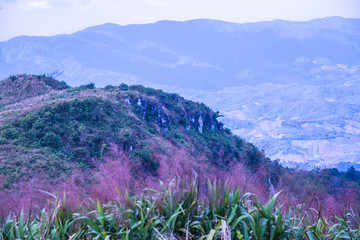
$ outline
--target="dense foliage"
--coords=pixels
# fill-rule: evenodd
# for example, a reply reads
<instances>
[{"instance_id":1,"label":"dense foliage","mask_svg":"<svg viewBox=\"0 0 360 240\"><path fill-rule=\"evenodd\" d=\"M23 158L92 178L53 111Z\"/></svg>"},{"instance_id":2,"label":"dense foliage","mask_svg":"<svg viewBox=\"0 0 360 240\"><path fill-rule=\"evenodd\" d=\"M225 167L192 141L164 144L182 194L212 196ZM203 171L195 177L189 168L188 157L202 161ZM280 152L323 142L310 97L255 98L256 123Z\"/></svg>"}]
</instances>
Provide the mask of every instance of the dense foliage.
<instances>
[{"instance_id":1,"label":"dense foliage","mask_svg":"<svg viewBox=\"0 0 360 240\"><path fill-rule=\"evenodd\" d=\"M309 239L351 239L358 240L360 236L360 226L358 220L350 212L340 217L334 216L326 218L314 210L306 210L301 206L285 209L276 203L279 192L273 196L263 205L255 195L248 193L242 194L240 187L232 190L228 184L209 182L206 188L206 196L200 196L198 183L196 180L189 184L180 181L172 182L167 186L158 191L147 189L144 193L132 196L126 193L124 203L114 200L106 204L92 200L87 204L74 210L66 205L66 194L62 200L55 196L51 198L47 209L39 209L27 218L23 212L17 216L9 216L0 223L0 239L29 239L135 239L207 239L240 240L255 239L260 240Z\"/></svg>"}]
</instances>

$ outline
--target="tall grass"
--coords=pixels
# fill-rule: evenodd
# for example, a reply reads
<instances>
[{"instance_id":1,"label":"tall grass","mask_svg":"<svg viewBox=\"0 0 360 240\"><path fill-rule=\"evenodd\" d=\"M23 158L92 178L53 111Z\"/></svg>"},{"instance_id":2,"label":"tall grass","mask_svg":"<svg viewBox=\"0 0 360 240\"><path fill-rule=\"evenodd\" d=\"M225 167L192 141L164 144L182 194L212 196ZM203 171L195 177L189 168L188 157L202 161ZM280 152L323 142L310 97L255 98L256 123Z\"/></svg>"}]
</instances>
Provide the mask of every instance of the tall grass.
<instances>
[{"instance_id":1,"label":"tall grass","mask_svg":"<svg viewBox=\"0 0 360 240\"><path fill-rule=\"evenodd\" d=\"M66 204L66 194L62 198L49 194L48 209L35 209L25 217L24 211L17 215L10 215L0 223L0 239L29 239L126 239L182 239L186 240L197 239L211 240L216 239L228 240L232 239L243 240L254 239L258 240L293 239L306 239L310 240L327 239L349 239L356 240L360 239L360 225L356 215L350 212L342 216L325 217L314 210L304 210L299 206L285 209L277 204L278 193L273 196L265 203L261 203L256 196L250 193L241 194L241 188L231 189L227 182L208 182L204 197L199 192L199 186L197 179L187 184L180 180L175 180L166 185L162 183L160 190L146 189L142 194L132 195L119 193L124 201L114 200L105 204L97 200L92 200L88 203L73 209Z\"/></svg>"}]
</instances>

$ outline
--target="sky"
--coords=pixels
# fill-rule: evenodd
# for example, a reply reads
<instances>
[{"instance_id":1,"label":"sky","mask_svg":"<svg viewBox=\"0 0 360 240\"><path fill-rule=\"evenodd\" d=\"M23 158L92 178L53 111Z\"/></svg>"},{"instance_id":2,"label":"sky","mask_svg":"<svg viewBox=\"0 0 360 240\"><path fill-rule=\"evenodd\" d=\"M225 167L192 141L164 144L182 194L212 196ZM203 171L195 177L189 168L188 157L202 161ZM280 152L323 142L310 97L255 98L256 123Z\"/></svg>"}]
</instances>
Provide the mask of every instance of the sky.
<instances>
[{"instance_id":1,"label":"sky","mask_svg":"<svg viewBox=\"0 0 360 240\"><path fill-rule=\"evenodd\" d=\"M173 20L182 21L200 18L207 18L241 23L248 22L266 21L278 19L301 21L332 16L337 16L355 18L360 18L360 0L0 0L0 41L4 41L12 37L22 35L32 35L47 36L64 33L71 33L95 25L111 22L123 25L155 22L161 20Z\"/></svg>"}]
</instances>

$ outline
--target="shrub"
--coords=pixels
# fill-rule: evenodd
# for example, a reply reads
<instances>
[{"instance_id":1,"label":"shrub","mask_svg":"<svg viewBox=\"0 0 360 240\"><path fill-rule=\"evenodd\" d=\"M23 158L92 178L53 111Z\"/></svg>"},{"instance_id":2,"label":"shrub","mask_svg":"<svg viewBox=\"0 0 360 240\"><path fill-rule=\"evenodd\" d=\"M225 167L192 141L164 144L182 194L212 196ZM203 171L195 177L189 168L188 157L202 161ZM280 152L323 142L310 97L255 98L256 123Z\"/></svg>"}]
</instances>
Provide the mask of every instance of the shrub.
<instances>
[{"instance_id":1,"label":"shrub","mask_svg":"<svg viewBox=\"0 0 360 240\"><path fill-rule=\"evenodd\" d=\"M109 90L113 90L115 87L111 85L108 85L104 87L106 88L104 89Z\"/></svg>"},{"instance_id":2,"label":"shrub","mask_svg":"<svg viewBox=\"0 0 360 240\"><path fill-rule=\"evenodd\" d=\"M19 137L19 133L17 129L12 127L4 129L1 133L1 137L12 140L15 139Z\"/></svg>"},{"instance_id":3,"label":"shrub","mask_svg":"<svg viewBox=\"0 0 360 240\"><path fill-rule=\"evenodd\" d=\"M80 162L84 159L83 158L89 155L89 153L88 149L87 149L83 147L78 147L73 149L72 148L71 155L71 160L76 162Z\"/></svg>"},{"instance_id":4,"label":"shrub","mask_svg":"<svg viewBox=\"0 0 360 240\"><path fill-rule=\"evenodd\" d=\"M139 150L135 150L134 153L135 157L141 160L142 164L144 167L144 169L150 172L154 175L158 174L157 173L157 169L159 168L159 163L154 160L150 151L151 150L145 149L141 149Z\"/></svg>"},{"instance_id":5,"label":"shrub","mask_svg":"<svg viewBox=\"0 0 360 240\"><path fill-rule=\"evenodd\" d=\"M41 145L44 147L48 147L55 150L61 150L63 146L63 144L61 138L59 136L52 132L48 133L41 139Z\"/></svg>"},{"instance_id":6,"label":"shrub","mask_svg":"<svg viewBox=\"0 0 360 240\"><path fill-rule=\"evenodd\" d=\"M186 141L183 135L179 130L175 129L172 129L163 133L163 136L168 139L173 143L177 145L179 145L179 143L184 144L186 143Z\"/></svg>"},{"instance_id":7,"label":"shrub","mask_svg":"<svg viewBox=\"0 0 360 240\"><path fill-rule=\"evenodd\" d=\"M2 137L0 137L0 145L6 144L10 142L6 139Z\"/></svg>"},{"instance_id":8,"label":"shrub","mask_svg":"<svg viewBox=\"0 0 360 240\"><path fill-rule=\"evenodd\" d=\"M123 83L119 85L119 89L122 91L128 91L129 90L129 86L126 84Z\"/></svg>"},{"instance_id":9,"label":"shrub","mask_svg":"<svg viewBox=\"0 0 360 240\"><path fill-rule=\"evenodd\" d=\"M14 80L18 79L18 77L14 75L10 75L9 77L12 81L16 81Z\"/></svg>"},{"instance_id":10,"label":"shrub","mask_svg":"<svg viewBox=\"0 0 360 240\"><path fill-rule=\"evenodd\" d=\"M94 89L95 88L95 84L91 82L91 83L84 85L79 86L80 91L81 90L90 89Z\"/></svg>"},{"instance_id":11,"label":"shrub","mask_svg":"<svg viewBox=\"0 0 360 240\"><path fill-rule=\"evenodd\" d=\"M133 153L138 157L139 157L142 161L147 162L153 161L152 160L151 152L147 149L143 149L141 150L137 150Z\"/></svg>"}]
</instances>

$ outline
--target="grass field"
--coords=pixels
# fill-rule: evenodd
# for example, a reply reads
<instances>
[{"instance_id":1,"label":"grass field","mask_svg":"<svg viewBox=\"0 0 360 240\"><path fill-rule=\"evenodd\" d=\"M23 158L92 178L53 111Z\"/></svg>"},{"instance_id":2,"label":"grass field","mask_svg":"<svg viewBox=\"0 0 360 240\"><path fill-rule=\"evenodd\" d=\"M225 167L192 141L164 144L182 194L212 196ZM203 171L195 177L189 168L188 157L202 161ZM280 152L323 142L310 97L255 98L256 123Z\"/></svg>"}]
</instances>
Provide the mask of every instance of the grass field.
<instances>
[{"instance_id":1,"label":"grass field","mask_svg":"<svg viewBox=\"0 0 360 240\"><path fill-rule=\"evenodd\" d=\"M48 193L49 198L48 207L44 209L35 209L27 214L11 215L3 219L0 225L0 239L161 239L204 239L208 240L213 239L310 239L360 239L360 226L356 214L349 209L341 216L324 216L316 210L300 204L287 209L277 203L278 192L265 203L261 203L256 196L250 193L243 193L240 187L233 189L226 183L208 182L206 186L201 186L196 179L189 184L179 180L170 182L167 186L163 185L160 190L145 189L141 194L131 196L126 193L119 193L119 198L107 203L101 203L97 200L90 200L85 202L80 206L74 209L68 206L65 193L61 198Z\"/></svg>"}]
</instances>

